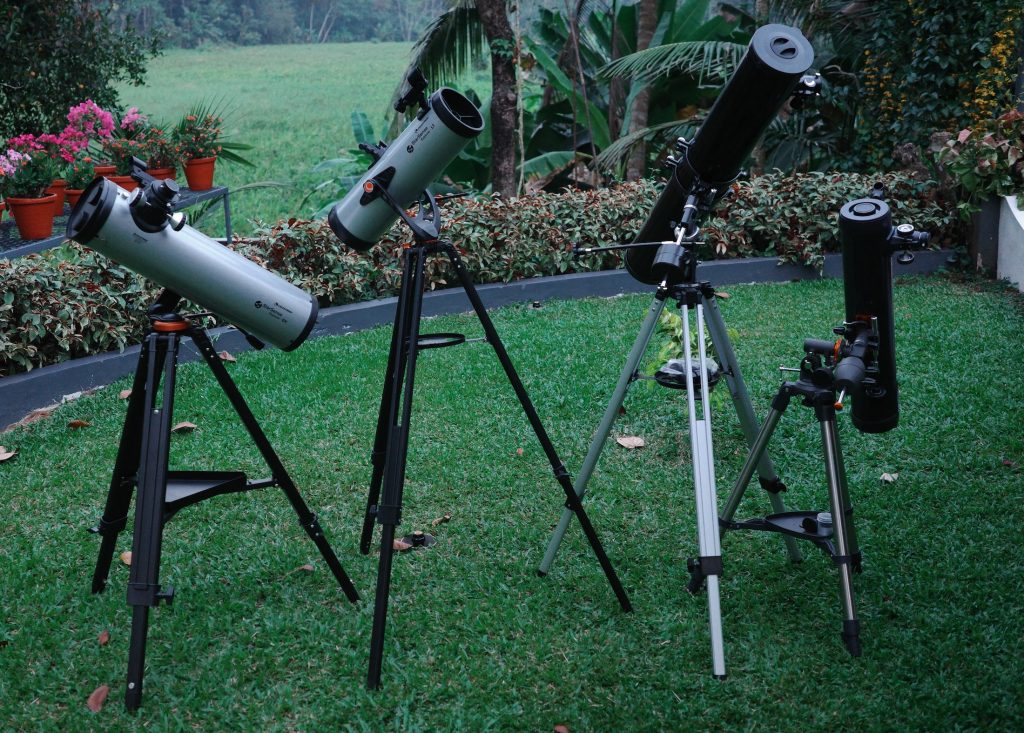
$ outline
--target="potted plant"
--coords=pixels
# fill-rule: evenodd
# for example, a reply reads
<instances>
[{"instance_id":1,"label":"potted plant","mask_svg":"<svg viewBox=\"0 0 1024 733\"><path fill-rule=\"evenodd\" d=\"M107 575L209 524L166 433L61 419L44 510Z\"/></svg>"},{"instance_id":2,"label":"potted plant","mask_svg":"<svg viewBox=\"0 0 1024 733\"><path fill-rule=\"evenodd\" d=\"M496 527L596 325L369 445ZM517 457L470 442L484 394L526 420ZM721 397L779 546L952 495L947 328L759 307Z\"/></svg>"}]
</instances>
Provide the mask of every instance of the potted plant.
<instances>
[{"instance_id":1,"label":"potted plant","mask_svg":"<svg viewBox=\"0 0 1024 733\"><path fill-rule=\"evenodd\" d=\"M252 149L249 145L224 140L222 132L223 117L220 111L202 102L184 115L175 128L174 137L184 161L184 169L189 188L193 190L207 190L213 186L214 167L218 156L225 160L251 166L251 162L240 156L236 151Z\"/></svg>"},{"instance_id":2,"label":"potted plant","mask_svg":"<svg viewBox=\"0 0 1024 733\"><path fill-rule=\"evenodd\" d=\"M90 99L88 99L70 108L67 115L68 123L63 132L63 136L70 142L74 153L78 153L86 150L91 146L99 148L102 141L112 136L115 126L114 118L111 113L101 108ZM99 164L94 161L94 167L97 175L110 175L115 173L115 167L110 164Z\"/></svg>"},{"instance_id":3,"label":"potted plant","mask_svg":"<svg viewBox=\"0 0 1024 733\"><path fill-rule=\"evenodd\" d=\"M67 181L67 186L65 193L68 205L74 208L83 191L96 176L96 167L89 156L82 156L70 165L66 175Z\"/></svg>"},{"instance_id":4,"label":"potted plant","mask_svg":"<svg viewBox=\"0 0 1024 733\"><path fill-rule=\"evenodd\" d=\"M1024 192L1024 112L1012 110L994 119L984 120L973 127L960 130L956 137L944 133L933 141L937 149L936 162L945 168L958 182L962 192L957 206L962 218L972 222L971 257L983 269L994 268L998 242L1000 197L1010 196Z\"/></svg>"},{"instance_id":5,"label":"potted plant","mask_svg":"<svg viewBox=\"0 0 1024 733\"><path fill-rule=\"evenodd\" d=\"M137 107L132 107L125 114L111 136L101 140L101 156L115 166L114 175L105 175L108 179L128 191L134 190L139 185L131 175L133 158L137 157L144 160L148 158L148 118L140 113Z\"/></svg>"},{"instance_id":6,"label":"potted plant","mask_svg":"<svg viewBox=\"0 0 1024 733\"><path fill-rule=\"evenodd\" d=\"M7 207L15 221L22 239L42 239L52 235L54 194L46 194L45 190L53 182L55 171L54 161L43 151L20 152L14 149L9 150L0 156L0 183Z\"/></svg>"},{"instance_id":7,"label":"potted plant","mask_svg":"<svg viewBox=\"0 0 1024 733\"><path fill-rule=\"evenodd\" d=\"M149 127L145 132L145 147L148 174L157 179L174 179L176 174L176 168L181 158L180 150L174 138L166 134L163 128L155 125Z\"/></svg>"}]
</instances>

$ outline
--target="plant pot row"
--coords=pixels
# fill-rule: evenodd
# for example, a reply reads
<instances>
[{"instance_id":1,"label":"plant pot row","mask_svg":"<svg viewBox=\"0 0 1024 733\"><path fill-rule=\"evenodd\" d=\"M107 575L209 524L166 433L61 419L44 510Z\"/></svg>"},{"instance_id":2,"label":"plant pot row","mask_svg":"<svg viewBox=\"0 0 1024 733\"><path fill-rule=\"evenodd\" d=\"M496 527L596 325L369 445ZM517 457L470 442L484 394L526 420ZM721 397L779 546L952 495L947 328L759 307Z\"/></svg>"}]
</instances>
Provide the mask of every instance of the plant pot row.
<instances>
[{"instance_id":1,"label":"plant pot row","mask_svg":"<svg viewBox=\"0 0 1024 733\"><path fill-rule=\"evenodd\" d=\"M66 181L58 178L46 191L46 196L39 198L23 198L9 197L0 204L0 218L5 207L14 220L21 238L25 240L43 239L52 236L54 218L63 214L65 202L74 208L83 189L66 189ZM216 157L188 160L183 166L189 189L196 191L212 189ZM128 191L134 190L139 184L130 176L115 176L115 166L95 166L96 176L102 176ZM158 179L174 179L176 172L174 168L148 169L148 174Z\"/></svg>"}]
</instances>

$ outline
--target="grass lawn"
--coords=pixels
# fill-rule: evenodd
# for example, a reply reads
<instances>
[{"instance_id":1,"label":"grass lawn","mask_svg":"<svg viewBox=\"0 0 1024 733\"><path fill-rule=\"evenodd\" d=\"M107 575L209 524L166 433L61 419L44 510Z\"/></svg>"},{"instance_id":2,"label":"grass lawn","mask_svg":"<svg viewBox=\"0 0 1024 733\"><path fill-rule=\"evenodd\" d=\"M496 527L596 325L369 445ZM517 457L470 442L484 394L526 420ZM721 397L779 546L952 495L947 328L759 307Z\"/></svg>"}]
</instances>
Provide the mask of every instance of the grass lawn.
<instances>
[{"instance_id":1,"label":"grass lawn","mask_svg":"<svg viewBox=\"0 0 1024 733\"><path fill-rule=\"evenodd\" d=\"M0 436L19 455L0 465L5 508L0 529L0 728L18 730L549 730L560 722L572 731L741 730L1021 730L1024 726L1024 550L1018 536L1024 517L1024 369L1018 351L1024 305L997 286L937 277L902 281L895 292L902 424L887 435L861 435L841 415L840 432L865 568L854 580L865 654L853 660L841 646L837 573L824 554L805 544L805 563L790 565L776 535L726 534L722 594L728 680L711 679L705 598L686 595L686 558L697 552L684 396L644 382L634 386L614 434L646 438L639 451L608 446L585 504L635 604L634 614L622 614L577 525L572 525L549 577L534 574L562 505L561 493L491 350L482 343L424 353L419 366L402 530L422 528L449 511L432 550L396 555L381 692L364 690L377 551L361 557L357 545L389 328L311 342L292 353L243 354L230 369L365 599L349 606L278 490L217 498L182 512L166 528L161 581L178 589L173 607L160 606L151 616L145 698L139 716L126 715L121 704L131 616L124 595L129 570L115 560L108 593L92 597L89 584L98 541L85 531L101 513L124 411L123 382L61 408L52 419ZM577 469L651 298L633 296L500 309L494 319L567 467ZM804 337L827 338L843 314L840 281L730 287L722 304L758 414L763 416L780 380L778 365L797 365ZM265 470L204 366L182 366L175 417L199 426L171 440L174 468ZM793 401L770 451L788 485L788 509L828 508L817 428L810 411ZM714 430L720 500L741 466L743 449L738 425L724 390L716 394ZM474 318L437 318L425 330L481 332ZM101 713L88 712L85 698L102 683L113 689ZM768 501L752 489L737 516L764 514ZM893 484L880 483L884 472L900 474ZM131 548L127 531L117 551Z\"/></svg>"},{"instance_id":2,"label":"grass lawn","mask_svg":"<svg viewBox=\"0 0 1024 733\"><path fill-rule=\"evenodd\" d=\"M320 205L298 209L298 204L312 186L330 175L309 173L310 167L356 145L349 117L354 110L366 112L378 136L384 135L384 115L409 60L410 43L353 43L349 44L283 45L169 51L148 62L145 87L120 86L119 91L123 104L138 107L158 121L174 122L195 102L222 100L230 111L224 129L231 139L253 145L255 149L243 154L255 163L255 168L218 163L216 183L234 188L255 181L279 181L293 184L292 188L244 191L232 196L233 222L238 233L251 232L250 219L257 218L270 222L294 216L309 217ZM223 234L223 225L217 208L203 222L204 231ZM471 85L485 94L489 86L489 76L476 74Z\"/></svg>"}]
</instances>

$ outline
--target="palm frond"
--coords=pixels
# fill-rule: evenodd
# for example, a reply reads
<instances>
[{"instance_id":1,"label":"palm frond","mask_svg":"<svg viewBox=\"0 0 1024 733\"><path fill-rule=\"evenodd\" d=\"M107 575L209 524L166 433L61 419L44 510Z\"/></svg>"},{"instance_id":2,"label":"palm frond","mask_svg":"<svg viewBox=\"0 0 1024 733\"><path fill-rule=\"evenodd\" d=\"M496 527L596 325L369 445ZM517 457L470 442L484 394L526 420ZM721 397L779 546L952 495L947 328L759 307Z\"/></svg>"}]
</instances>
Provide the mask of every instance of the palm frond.
<instances>
[{"instance_id":1,"label":"palm frond","mask_svg":"<svg viewBox=\"0 0 1024 733\"><path fill-rule=\"evenodd\" d=\"M724 41L689 41L657 46L625 56L602 68L599 73L602 78L628 76L646 83L669 74L686 74L698 76L703 83L714 83L722 81L732 73L738 65L746 48L743 44Z\"/></svg>"},{"instance_id":2,"label":"palm frond","mask_svg":"<svg viewBox=\"0 0 1024 733\"><path fill-rule=\"evenodd\" d=\"M401 96L406 78L415 68L419 68L433 87L452 82L472 66L475 61L485 57L488 45L476 8L475 0L456 0L449 9L439 15L428 25L412 48L409 65L403 73L401 81L392 96L391 109ZM392 136L399 132L401 120L396 114L388 132Z\"/></svg>"},{"instance_id":3,"label":"palm frond","mask_svg":"<svg viewBox=\"0 0 1024 733\"><path fill-rule=\"evenodd\" d=\"M632 147L644 139L648 141L658 138L672 138L691 135L698 126L699 121L694 119L686 120L673 120L641 129L622 136L612 143L597 156L596 163L599 170L609 170L614 169L623 164L627 158Z\"/></svg>"}]
</instances>

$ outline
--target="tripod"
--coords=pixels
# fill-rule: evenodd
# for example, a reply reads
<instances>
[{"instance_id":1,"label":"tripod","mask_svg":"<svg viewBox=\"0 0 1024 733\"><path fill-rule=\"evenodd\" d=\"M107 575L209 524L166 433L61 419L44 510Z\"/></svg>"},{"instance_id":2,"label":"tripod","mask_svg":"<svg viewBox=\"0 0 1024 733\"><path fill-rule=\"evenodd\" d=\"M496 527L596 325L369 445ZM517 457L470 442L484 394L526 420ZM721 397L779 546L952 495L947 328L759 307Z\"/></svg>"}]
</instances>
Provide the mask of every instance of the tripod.
<instances>
[{"instance_id":1,"label":"tripod","mask_svg":"<svg viewBox=\"0 0 1024 733\"><path fill-rule=\"evenodd\" d=\"M836 410L842 409L845 393L863 389L869 378L865 360L878 349L877 320L849 322L835 332L844 338L835 342L808 339L804 342L805 356L798 370L799 378L781 385L720 516L722 530L744 529L775 532L791 537L809 540L828 554L839 569L841 602L843 607L842 641L852 656L860 656L861 648L852 585L852 572L861 572L861 556L852 519L852 511L836 423ZM755 467L762 458L782 416L793 397L802 398L802 404L813 409L820 426L821 440L831 512L827 514L811 511L781 512L762 518L736 522L733 518L747 488Z\"/></svg>"},{"instance_id":2,"label":"tripod","mask_svg":"<svg viewBox=\"0 0 1024 733\"><path fill-rule=\"evenodd\" d=\"M712 649L713 675L725 677L725 669L719 599L718 578L722 570L708 392L711 388L705 344L705 326L709 334L724 376L746 440L752 445L758 433L758 425L734 351L711 284L696 281L698 218L710 208L716 192L697 183L687 199L674 242L629 244L577 250L583 253L638 247L659 246L654 265L661 282L624 366L574 485L575 494L582 499L630 385L639 378L637 369L668 299L674 299L681 311L683 325L685 385L687 396L700 555L687 563L692 577L687 589L694 594L707 582ZM779 493L786 489L765 452L755 461L759 479L775 512L786 511ZM542 575L548 573L572 517L572 512L563 511L538 571ZM794 540L786 536L785 541L790 560L800 562L802 556ZM691 310L697 326L698 355L694 361L690 327ZM695 401L702 403L698 411Z\"/></svg>"},{"instance_id":3,"label":"tripod","mask_svg":"<svg viewBox=\"0 0 1024 733\"><path fill-rule=\"evenodd\" d=\"M403 270L372 455L372 473L360 544L361 553L369 554L375 522L381 525L381 540L367 684L368 689L379 689L394 547L395 528L400 522L417 356L421 350L458 345L466 339L460 334L420 334L425 261L429 255L442 253L448 257L496 355L548 459L556 479L565 493L567 510L577 516L591 546L623 610L631 611L630 601L598 537L573 488L569 474L558 456L458 253L451 243L439 240L440 218L434 196L426 190L417 215L411 218L389 195L383 184L371 178L363 188L368 195L384 199L412 230L414 241L403 251Z\"/></svg>"},{"instance_id":4,"label":"tripod","mask_svg":"<svg viewBox=\"0 0 1024 733\"><path fill-rule=\"evenodd\" d=\"M163 601L172 604L174 588L162 589L159 580L163 527L179 510L217 495L279 486L288 498L302 526L317 547L348 599L354 603L359 596L327 541L314 513L308 508L215 351L207 332L174 311L181 298L166 289L149 311L151 323L140 354L103 516L94 531L103 537L92 581L92 593L104 592L118 535L125 528L133 490L137 491L127 603L133 607L125 702L127 710L137 710L141 701L150 608ZM270 469L271 478L249 481L244 473L236 471L169 471L168 464L178 351L183 336L192 339Z\"/></svg>"}]
</instances>

